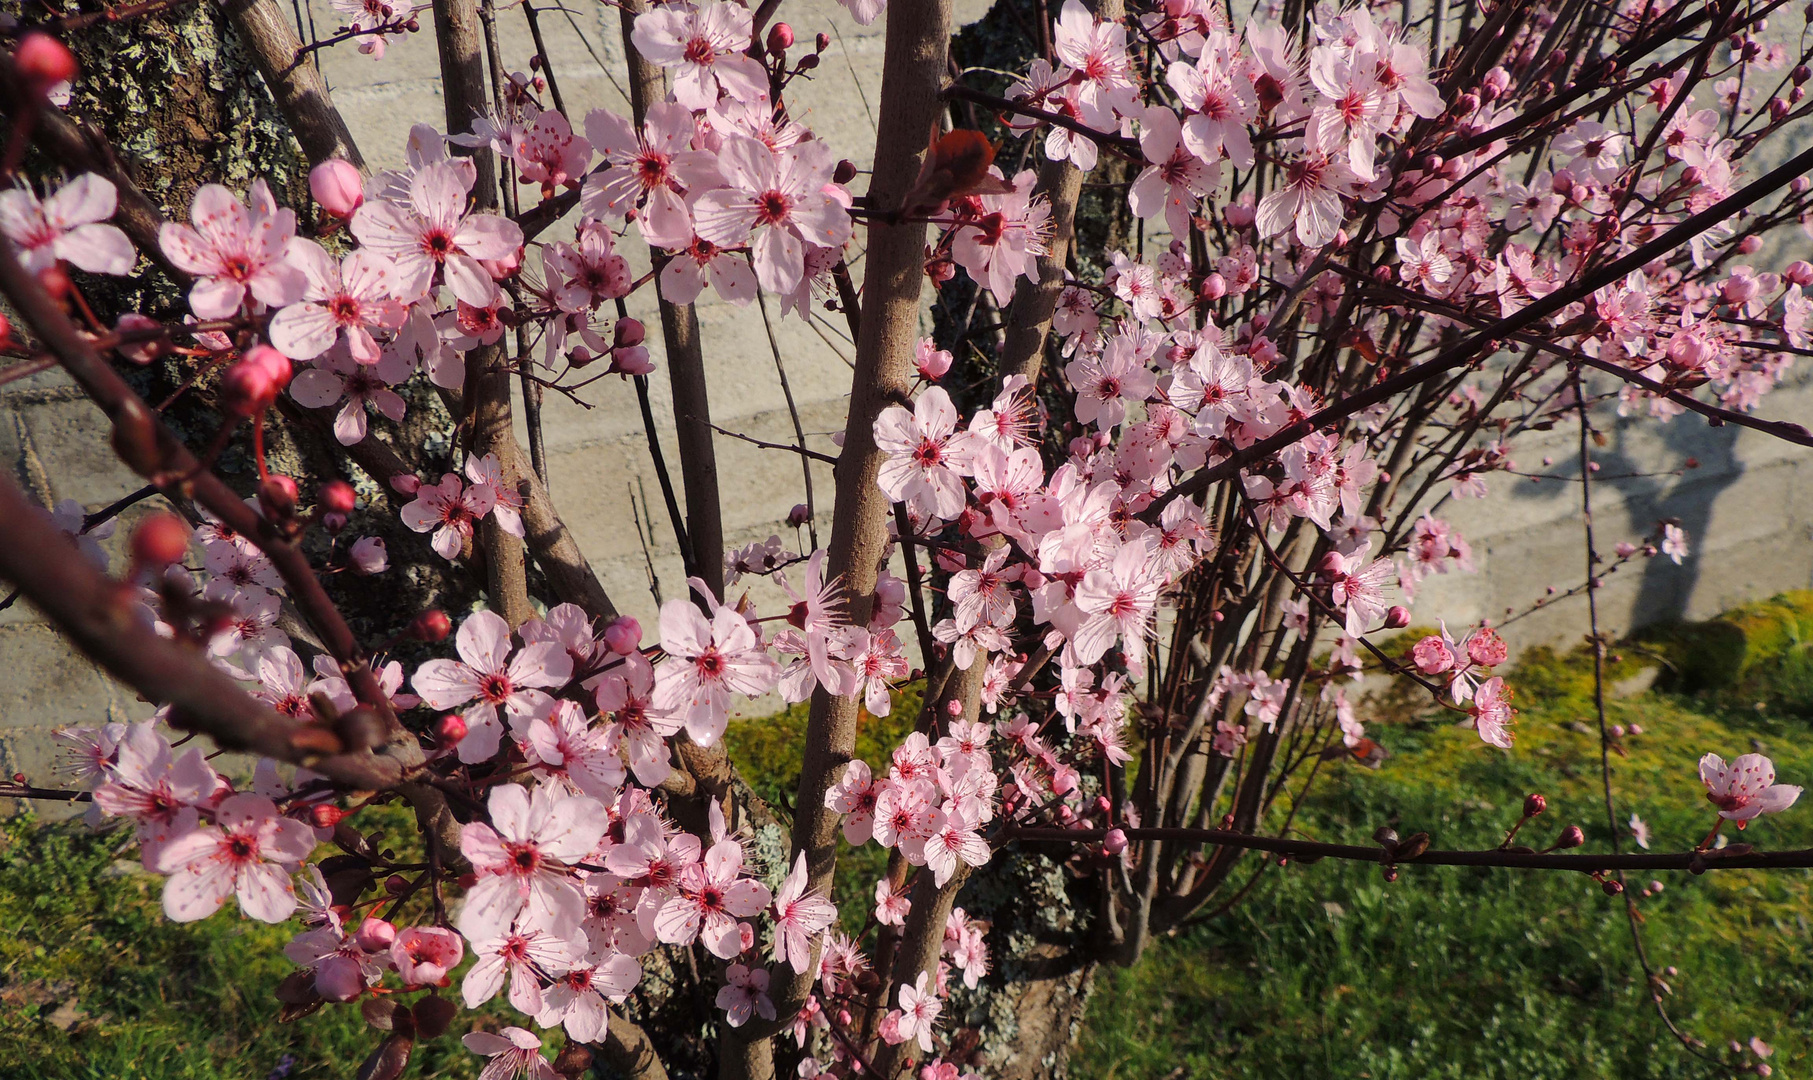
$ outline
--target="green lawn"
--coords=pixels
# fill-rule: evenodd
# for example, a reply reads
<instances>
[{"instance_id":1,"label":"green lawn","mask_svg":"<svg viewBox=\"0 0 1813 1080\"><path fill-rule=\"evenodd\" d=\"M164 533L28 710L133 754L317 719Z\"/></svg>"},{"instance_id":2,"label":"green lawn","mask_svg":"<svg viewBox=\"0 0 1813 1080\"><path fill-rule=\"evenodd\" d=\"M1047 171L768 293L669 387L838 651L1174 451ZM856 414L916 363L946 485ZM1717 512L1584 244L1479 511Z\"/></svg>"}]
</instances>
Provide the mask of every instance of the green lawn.
<instances>
[{"instance_id":1,"label":"green lawn","mask_svg":"<svg viewBox=\"0 0 1813 1080\"><path fill-rule=\"evenodd\" d=\"M1224 918L1157 945L1137 967L1102 974L1074 1067L1087 1080L1206 1077L1687 1077L1732 1075L1686 1056L1660 1028L1642 995L1621 908L1586 877L1410 868L1388 886L1376 867L1327 863L1270 870L1244 903ZM262 1080L268 1076L350 1078L375 1040L352 1009L335 1008L279 1026L270 990L291 968L279 951L289 932L224 914L184 927L160 917L160 880L141 874L123 836L13 820L0 837L0 1079ZM1297 821L1308 836L1364 842L1378 824L1430 832L1442 847L1494 844L1529 790L1547 794L1551 811L1532 826L1542 840L1569 822L1583 825L1593 846L1605 843L1596 740L1571 726L1591 719L1588 668L1579 660L1535 655L1518 667L1519 747L1508 755L1401 705L1369 719L1394 754L1378 772L1341 766L1329 771ZM1687 692L1651 692L1612 703L1613 721L1643 725L1614 764L1622 817L1635 810L1651 824L1658 849L1691 846L1711 820L1693 766L1707 749L1731 757L1761 743L1787 783L1813 780L1813 613L1805 598L1791 607L1749 611L1712 628L1629 648L1613 674L1624 679L1659 654ZM1714 1043L1765 1039L1777 1077L1812 1072L1813 950L1808 950L1807 873L1665 874L1665 892L1641 901L1649 950L1658 967L1671 967L1669 1007L1683 1028ZM802 713L733 726L730 749L767 797L782 800L797 769ZM459 1046L463 1017L448 1036L419 1045L410 1076L472 1077L482 1062ZM1742 838L1769 847L1813 844L1813 803L1756 825ZM876 763L911 721L913 702L904 700L890 723L866 723L861 753ZM866 909L868 892L854 874L837 898L850 915Z\"/></svg>"}]
</instances>

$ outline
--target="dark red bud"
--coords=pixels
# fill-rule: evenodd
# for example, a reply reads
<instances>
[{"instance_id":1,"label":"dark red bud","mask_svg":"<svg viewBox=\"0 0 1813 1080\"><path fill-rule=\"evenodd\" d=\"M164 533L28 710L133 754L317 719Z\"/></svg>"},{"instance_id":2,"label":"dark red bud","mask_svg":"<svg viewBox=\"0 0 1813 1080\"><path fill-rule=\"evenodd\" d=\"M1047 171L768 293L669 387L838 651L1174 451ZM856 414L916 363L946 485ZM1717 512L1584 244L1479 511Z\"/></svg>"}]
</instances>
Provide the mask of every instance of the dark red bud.
<instances>
[{"instance_id":1,"label":"dark red bud","mask_svg":"<svg viewBox=\"0 0 1813 1080\"><path fill-rule=\"evenodd\" d=\"M175 514L160 512L147 517L134 529L131 539L131 550L134 561L142 565L161 568L181 560L187 553L191 531L187 523Z\"/></svg>"},{"instance_id":2,"label":"dark red bud","mask_svg":"<svg viewBox=\"0 0 1813 1080\"><path fill-rule=\"evenodd\" d=\"M280 474L272 474L259 485L257 494L260 507L268 520L277 521L293 516L300 496L298 485L293 478Z\"/></svg>"},{"instance_id":3,"label":"dark red bud","mask_svg":"<svg viewBox=\"0 0 1813 1080\"><path fill-rule=\"evenodd\" d=\"M1539 793L1531 793L1524 801L1523 812L1526 817L1535 817L1545 812L1547 806L1545 797Z\"/></svg>"},{"instance_id":4,"label":"dark red bud","mask_svg":"<svg viewBox=\"0 0 1813 1080\"><path fill-rule=\"evenodd\" d=\"M451 632L452 628L450 619L445 612L438 609L430 609L418 615L411 623L408 630L409 636L421 641L432 643L444 640Z\"/></svg>"},{"instance_id":5,"label":"dark red bud","mask_svg":"<svg viewBox=\"0 0 1813 1080\"><path fill-rule=\"evenodd\" d=\"M1583 832L1578 825L1570 825L1564 829L1558 837L1554 846L1559 849L1578 847L1584 843L1585 839Z\"/></svg>"},{"instance_id":6,"label":"dark red bud","mask_svg":"<svg viewBox=\"0 0 1813 1080\"><path fill-rule=\"evenodd\" d=\"M319 502L322 508L330 513L343 514L349 513L355 508L356 494L352 485L342 480L333 480L322 485L319 492Z\"/></svg>"},{"instance_id":7,"label":"dark red bud","mask_svg":"<svg viewBox=\"0 0 1813 1080\"><path fill-rule=\"evenodd\" d=\"M841 159L834 168L832 179L835 184L846 185L855 179L858 172L857 166L851 161L847 159Z\"/></svg>"}]
</instances>

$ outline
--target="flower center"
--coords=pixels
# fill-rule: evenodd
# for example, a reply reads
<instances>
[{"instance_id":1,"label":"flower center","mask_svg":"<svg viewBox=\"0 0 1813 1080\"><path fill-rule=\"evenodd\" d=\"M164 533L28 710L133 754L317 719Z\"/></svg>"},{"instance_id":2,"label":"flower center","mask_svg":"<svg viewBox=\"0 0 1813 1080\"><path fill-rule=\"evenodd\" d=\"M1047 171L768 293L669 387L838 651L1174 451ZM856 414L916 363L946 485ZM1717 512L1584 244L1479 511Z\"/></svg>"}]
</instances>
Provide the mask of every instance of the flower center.
<instances>
[{"instance_id":1,"label":"flower center","mask_svg":"<svg viewBox=\"0 0 1813 1080\"><path fill-rule=\"evenodd\" d=\"M689 63L699 65L711 65L715 59L715 50L708 38L700 36L692 39L688 42L684 52L684 59Z\"/></svg>"},{"instance_id":2,"label":"flower center","mask_svg":"<svg viewBox=\"0 0 1813 1080\"><path fill-rule=\"evenodd\" d=\"M773 225L784 222L788 217L793 201L791 196L777 190L769 190L759 195L755 200L757 211L757 224Z\"/></svg>"},{"instance_id":3,"label":"flower center","mask_svg":"<svg viewBox=\"0 0 1813 1080\"><path fill-rule=\"evenodd\" d=\"M480 688L481 696L488 702L494 704L503 702L511 695L513 688L509 679L501 674L494 674L485 677L482 681Z\"/></svg>"}]
</instances>

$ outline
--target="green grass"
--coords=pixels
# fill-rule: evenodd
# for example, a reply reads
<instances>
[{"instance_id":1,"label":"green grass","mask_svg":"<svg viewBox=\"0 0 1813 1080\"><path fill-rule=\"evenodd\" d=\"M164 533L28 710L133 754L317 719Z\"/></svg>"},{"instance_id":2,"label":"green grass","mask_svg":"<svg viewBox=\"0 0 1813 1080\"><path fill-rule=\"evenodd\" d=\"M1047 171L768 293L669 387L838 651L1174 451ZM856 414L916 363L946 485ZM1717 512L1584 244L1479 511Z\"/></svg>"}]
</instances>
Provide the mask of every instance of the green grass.
<instances>
[{"instance_id":1,"label":"green grass","mask_svg":"<svg viewBox=\"0 0 1813 1080\"><path fill-rule=\"evenodd\" d=\"M1086 1080L1217 1077L1690 1077L1730 1075L1687 1058L1657 1024L1640 987L1620 906L1584 876L1412 868L1387 885L1376 867L1327 862L1268 870L1246 901L1223 918L1156 945L1136 967L1102 972L1073 1067ZM376 1040L353 1009L329 1008L291 1024L277 1024L272 989L292 968L279 951L291 928L261 926L228 913L182 927L161 917L159 879L140 873L124 835L15 820L0 830L0 1080L263 1080L288 1058L291 1078L350 1078ZM1369 719L1393 755L1378 772L1337 765L1296 819L1306 835L1364 843L1378 824L1430 832L1441 847L1493 845L1529 790L1547 794L1551 811L1531 827L1542 842L1566 823L1582 824L1592 845L1605 843L1596 739L1571 727L1592 717L1589 670L1578 657L1527 656L1513 677L1523 712L1516 751L1506 755L1397 701ZM1622 821L1634 809L1652 825L1657 849L1691 846L1710 824L1693 765L1706 749L1733 756L1761 742L1788 783L1813 779L1813 676L1807 599L1794 598L1787 613L1756 604L1711 627L1658 632L1613 668L1617 679L1662 656L1675 687L1612 703L1613 721L1645 727L1613 761ZM1641 902L1649 951L1658 967L1675 967L1668 1004L1681 1025L1717 1046L1759 1035L1774 1046L1776 1077L1813 1073L1813 972L1806 873L1665 874L1666 891ZM803 747L804 710L734 725L726 737L733 755L762 795L786 809ZM410 1077L472 1077L482 1064L456 1041L476 1021L462 1015L448 1035L418 1045ZM1813 844L1813 804L1754 825L1742 838L1771 848ZM864 720L858 753L877 768L911 724L917 702L903 699L887 721ZM836 899L859 926L882 853L872 845L852 855ZM1688 679L1710 635L1737 674Z\"/></svg>"},{"instance_id":2,"label":"green grass","mask_svg":"<svg viewBox=\"0 0 1813 1080\"><path fill-rule=\"evenodd\" d=\"M1244 1077L1488 1078L1683 1077L1732 1075L1687 1055L1659 1023L1644 991L1622 906L1586 876L1463 868L1407 868L1389 885L1376 865L1323 863L1267 869L1251 895L1228 915L1158 944L1135 967L1102 972L1073 1068L1085 1080ZM1472 732L1424 718L1372 729L1395 753L1378 772L1343 765L1321 781L1296 818L1306 836L1364 844L1378 825L1429 832L1441 847L1491 847L1518 816L1524 793L1543 791L1550 806L1522 838L1544 844L1567 823L1582 825L1592 851L1607 843L1597 738L1573 727L1593 720L1590 667L1583 657L1528 656L1513 677L1523 709L1514 753L1486 748ZM1639 902L1648 953L1669 985L1666 1005L1680 1027L1719 1048L1759 1036L1776 1050L1769 1062L1778 1077L1807 1075L1813 1054L1813 954L1808 916L1809 872L1660 873L1666 890ZM1813 785L1812 718L1796 685L1775 688L1753 680L1688 696L1657 691L1610 703L1611 722L1643 726L1611 760L1621 824L1635 810L1651 825L1655 850L1685 850L1703 837L1713 819L1694 768L1706 750L1731 758L1757 745L1774 758L1783 781ZM1813 846L1813 804L1755 823L1741 838L1771 848ZM1806 660L1791 647L1766 663L1798 676ZM1612 677L1633 675L1645 657L1630 649ZM1250 856L1235 874L1240 883L1261 864Z\"/></svg>"}]
</instances>

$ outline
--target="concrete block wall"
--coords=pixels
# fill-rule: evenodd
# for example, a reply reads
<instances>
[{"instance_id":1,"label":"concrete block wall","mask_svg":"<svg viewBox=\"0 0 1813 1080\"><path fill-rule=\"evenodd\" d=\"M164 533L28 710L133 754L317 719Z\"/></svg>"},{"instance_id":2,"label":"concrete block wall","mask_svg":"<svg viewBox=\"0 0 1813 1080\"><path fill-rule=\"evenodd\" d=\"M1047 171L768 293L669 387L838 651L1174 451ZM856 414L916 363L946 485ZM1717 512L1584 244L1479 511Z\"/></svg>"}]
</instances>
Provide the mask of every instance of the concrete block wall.
<instances>
[{"instance_id":1,"label":"concrete block wall","mask_svg":"<svg viewBox=\"0 0 1813 1080\"><path fill-rule=\"evenodd\" d=\"M1605 480L1595 488L1600 549L1643 535L1660 516L1679 516L1692 536L1693 554L1681 567L1659 558L1612 576L1604 595L1604 624L1618 631L1657 617L1705 617L1741 601L1813 583L1813 454L1734 428L1713 429L1690 415L1663 426L1644 419L1619 423L1599 458ZM651 624L656 610L642 550L645 538L665 598L683 595L683 577L631 387L606 379L588 390L589 410L552 393L545 400L545 428L553 494L619 607ZM699 309L715 424L769 442L790 443L794 435L774 363L779 351L811 446L831 452L830 434L844 425L852 349L841 317L818 310L811 326L770 306L773 348L760 309L722 305L708 290ZM1582 580L1579 485L1492 478L1496 496L1484 502L1451 502L1439 509L1473 545L1480 573L1428 580L1417 609L1419 621L1444 617L1458 625L1528 606L1550 583L1563 591ZM0 769L48 782L56 726L145 717L147 708L67 649L22 603L0 613ZM72 497L92 511L137 488L139 481L112 458L98 413L54 372L0 388L0 463L47 504ZM374 62L346 44L319 53L320 63L367 159L376 167L399 164L410 125L443 122L434 43L427 33L394 42L385 60ZM786 12L802 41L822 29L834 38L815 79L796 86L796 116L865 169L874 144L882 49L882 27L859 28L835 0L794 0ZM788 531L783 519L803 497L799 457L721 436L716 443L727 543L739 545ZM628 113L622 87L622 45L615 10L599 5L583 16L544 10L542 22L563 95L576 118L595 106ZM1572 599L1513 624L1507 633L1516 645L1577 640L1584 627L1584 601ZM1517 447L1522 469L1537 472L1545 454L1565 473L1575 455L1575 432L1563 427ZM1813 415L1813 388L1803 383L1767 398L1764 415L1801 421ZM526 69L532 43L517 11L499 11L506 63ZM658 434L670 462L678 461L665 376L659 371L652 380ZM833 487L829 467L814 465L819 525L828 528ZM1671 467L1684 455L1697 455L1702 467L1681 477L1610 478ZM340 24L327 0L313 0L309 9L320 38ZM771 609L781 595L771 582L757 582L753 597ZM960 20L980 18L988 0L958 0ZM656 326L652 295L632 302L634 313ZM639 538L629 506L632 489L646 528ZM885 132L880 137L923 139L925 132ZM658 332L649 337L658 364L662 362Z\"/></svg>"}]
</instances>

